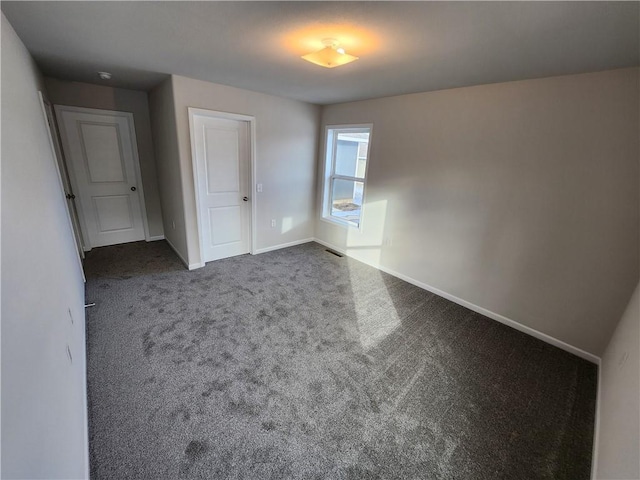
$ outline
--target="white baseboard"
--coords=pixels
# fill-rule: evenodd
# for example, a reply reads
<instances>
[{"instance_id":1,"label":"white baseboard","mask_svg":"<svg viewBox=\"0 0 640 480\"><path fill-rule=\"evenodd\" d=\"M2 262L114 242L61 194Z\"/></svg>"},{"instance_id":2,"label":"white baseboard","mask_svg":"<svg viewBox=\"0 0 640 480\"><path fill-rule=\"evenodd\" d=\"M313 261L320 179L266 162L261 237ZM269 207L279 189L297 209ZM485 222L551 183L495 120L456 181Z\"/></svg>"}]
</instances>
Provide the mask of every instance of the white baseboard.
<instances>
[{"instance_id":1,"label":"white baseboard","mask_svg":"<svg viewBox=\"0 0 640 480\"><path fill-rule=\"evenodd\" d=\"M254 254L259 254L268 252L280 249L294 246L315 241L315 238L308 238L304 239L295 241L264 248L258 249L254 251Z\"/></svg>"},{"instance_id":2,"label":"white baseboard","mask_svg":"<svg viewBox=\"0 0 640 480\"><path fill-rule=\"evenodd\" d=\"M164 240L166 236L162 235L157 235L159 236L151 236L146 239L147 242L157 241Z\"/></svg>"},{"instance_id":3,"label":"white baseboard","mask_svg":"<svg viewBox=\"0 0 640 480\"><path fill-rule=\"evenodd\" d=\"M189 264L169 239L165 238L164 239L169 245L179 258L188 270L193 270L199 268L204 267L204 263L197 263Z\"/></svg>"},{"instance_id":4,"label":"white baseboard","mask_svg":"<svg viewBox=\"0 0 640 480\"><path fill-rule=\"evenodd\" d=\"M483 315L543 341L575 355L586 360L599 365L600 361L599 357L546 334L501 315L462 299L422 282L378 264L360 259L351 255L345 250L329 243L316 238L316 242L382 271L435 294Z\"/></svg>"}]
</instances>

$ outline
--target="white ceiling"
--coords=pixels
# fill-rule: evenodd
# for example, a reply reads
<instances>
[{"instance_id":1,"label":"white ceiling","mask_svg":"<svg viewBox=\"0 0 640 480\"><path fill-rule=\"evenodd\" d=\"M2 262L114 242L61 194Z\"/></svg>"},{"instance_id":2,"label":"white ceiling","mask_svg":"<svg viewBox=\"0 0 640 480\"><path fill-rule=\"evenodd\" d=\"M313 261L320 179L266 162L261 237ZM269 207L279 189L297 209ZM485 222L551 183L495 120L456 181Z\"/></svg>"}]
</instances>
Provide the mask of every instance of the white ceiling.
<instances>
[{"instance_id":1,"label":"white ceiling","mask_svg":"<svg viewBox=\"0 0 640 480\"><path fill-rule=\"evenodd\" d=\"M46 75L65 79L147 90L170 73L321 104L481 84L592 71L639 65L639 2L221 2L2 2L1 8ZM325 69L299 59L301 55L322 48L321 39L336 36L349 53L362 57L359 61L333 69ZM109 82L98 81L96 71L111 71L115 77Z\"/></svg>"}]
</instances>

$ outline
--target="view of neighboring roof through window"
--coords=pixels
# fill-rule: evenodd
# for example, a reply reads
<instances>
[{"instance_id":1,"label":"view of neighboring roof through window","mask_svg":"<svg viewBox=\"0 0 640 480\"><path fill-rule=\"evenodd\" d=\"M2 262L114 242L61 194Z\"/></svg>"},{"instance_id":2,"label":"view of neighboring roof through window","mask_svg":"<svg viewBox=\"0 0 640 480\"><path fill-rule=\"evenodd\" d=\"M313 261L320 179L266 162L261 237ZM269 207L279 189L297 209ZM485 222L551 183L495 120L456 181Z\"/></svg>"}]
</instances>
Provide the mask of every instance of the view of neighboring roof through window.
<instances>
[{"instance_id":1,"label":"view of neighboring roof through window","mask_svg":"<svg viewBox=\"0 0 640 480\"><path fill-rule=\"evenodd\" d=\"M344 126L346 127L327 128L323 218L344 225L360 226L365 184L371 127Z\"/></svg>"}]
</instances>

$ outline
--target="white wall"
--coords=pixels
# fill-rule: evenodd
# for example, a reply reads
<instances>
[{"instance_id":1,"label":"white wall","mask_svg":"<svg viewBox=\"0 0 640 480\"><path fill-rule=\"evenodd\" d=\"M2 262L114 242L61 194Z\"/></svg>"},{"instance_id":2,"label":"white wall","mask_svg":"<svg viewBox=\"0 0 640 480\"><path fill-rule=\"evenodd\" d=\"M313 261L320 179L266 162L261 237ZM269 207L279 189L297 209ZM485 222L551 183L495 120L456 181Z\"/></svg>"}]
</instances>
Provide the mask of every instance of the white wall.
<instances>
[{"instance_id":1,"label":"white wall","mask_svg":"<svg viewBox=\"0 0 640 480\"><path fill-rule=\"evenodd\" d=\"M600 395L598 408L599 422L596 457L597 472L596 477L601 480L626 479L640 479L640 286L637 287L602 357L600 372Z\"/></svg>"},{"instance_id":2,"label":"white wall","mask_svg":"<svg viewBox=\"0 0 640 480\"><path fill-rule=\"evenodd\" d=\"M75 479L88 477L85 363L84 286L70 225L37 92L43 89L42 79L32 59L6 19L2 14L2 82L1 255L2 424L1 429L2 478L18 478ZM73 354L73 364L67 357L67 344Z\"/></svg>"},{"instance_id":3,"label":"white wall","mask_svg":"<svg viewBox=\"0 0 640 480\"><path fill-rule=\"evenodd\" d=\"M638 68L479 86L327 106L323 111L322 124L374 123L361 232L317 220L316 237L368 262L379 265L594 354L600 356L639 278L639 223Z\"/></svg>"},{"instance_id":4,"label":"white wall","mask_svg":"<svg viewBox=\"0 0 640 480\"><path fill-rule=\"evenodd\" d=\"M78 82L64 81L46 77L45 84L49 99L54 104L128 112L133 113L142 180L150 237L159 237L163 235L163 226L153 145L150 123L148 97L147 92Z\"/></svg>"},{"instance_id":5,"label":"white wall","mask_svg":"<svg viewBox=\"0 0 640 480\"><path fill-rule=\"evenodd\" d=\"M198 263L200 256L197 229L197 221L188 118L188 106L254 116L256 120L256 183L263 183L263 193L253 193L254 201L253 205L257 210L257 250L308 239L314 237L315 184L316 158L320 108L314 105L264 94L172 75L179 152L181 187L183 195L184 214L183 219L177 211L175 218L165 218L165 229L169 230L166 221L176 221L176 229L184 229L188 250L179 252L188 256L189 263ZM276 228L271 227L271 219L276 219ZM175 183L171 189L179 187Z\"/></svg>"},{"instance_id":6,"label":"white wall","mask_svg":"<svg viewBox=\"0 0 640 480\"><path fill-rule=\"evenodd\" d=\"M183 199L179 148L178 148L173 89L173 81L170 77L151 91L149 95L149 102L152 132L153 136L160 197L162 209L162 217L164 226L165 238L181 256L184 262L187 263L187 245L186 232L184 226L184 204Z\"/></svg>"}]
</instances>

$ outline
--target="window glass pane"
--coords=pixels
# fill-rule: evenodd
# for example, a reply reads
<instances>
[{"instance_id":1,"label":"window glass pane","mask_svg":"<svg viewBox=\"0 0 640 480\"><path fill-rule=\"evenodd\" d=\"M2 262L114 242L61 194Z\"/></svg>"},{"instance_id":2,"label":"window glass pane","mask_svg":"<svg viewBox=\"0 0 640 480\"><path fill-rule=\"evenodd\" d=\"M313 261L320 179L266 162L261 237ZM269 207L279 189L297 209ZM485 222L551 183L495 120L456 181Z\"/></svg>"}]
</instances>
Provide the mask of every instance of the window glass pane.
<instances>
[{"instance_id":1,"label":"window glass pane","mask_svg":"<svg viewBox=\"0 0 640 480\"><path fill-rule=\"evenodd\" d=\"M339 132L337 136L336 143L335 174L339 175L363 178L365 170L367 158L366 159L369 136L369 132Z\"/></svg>"},{"instance_id":2,"label":"window glass pane","mask_svg":"<svg viewBox=\"0 0 640 480\"><path fill-rule=\"evenodd\" d=\"M344 220L359 224L362 204L363 192L363 182L359 182L340 179L334 179L333 184L333 188L331 194L331 215Z\"/></svg>"}]
</instances>

